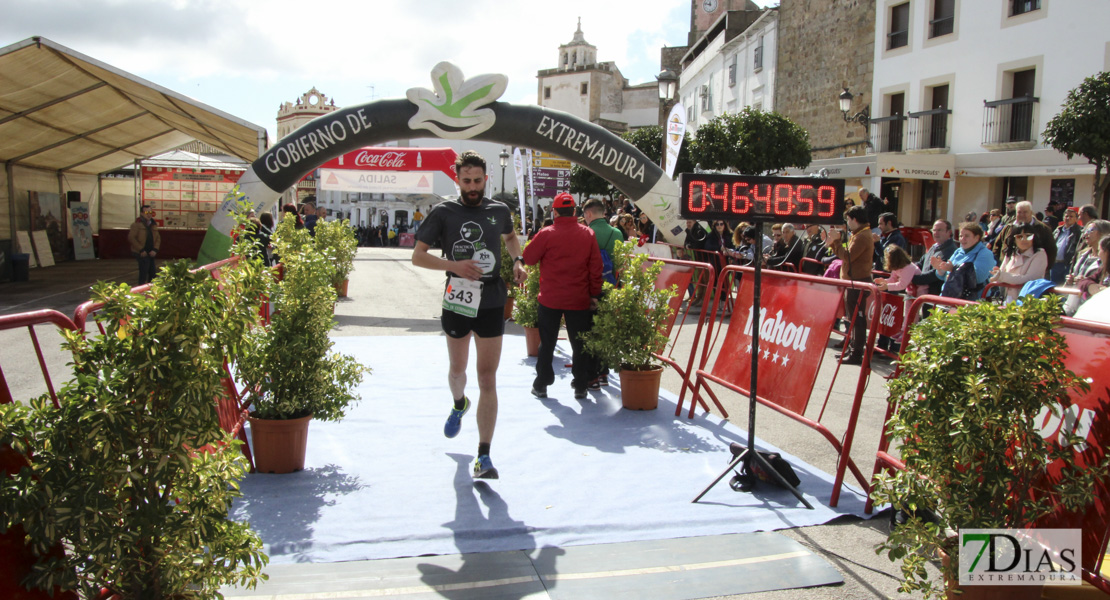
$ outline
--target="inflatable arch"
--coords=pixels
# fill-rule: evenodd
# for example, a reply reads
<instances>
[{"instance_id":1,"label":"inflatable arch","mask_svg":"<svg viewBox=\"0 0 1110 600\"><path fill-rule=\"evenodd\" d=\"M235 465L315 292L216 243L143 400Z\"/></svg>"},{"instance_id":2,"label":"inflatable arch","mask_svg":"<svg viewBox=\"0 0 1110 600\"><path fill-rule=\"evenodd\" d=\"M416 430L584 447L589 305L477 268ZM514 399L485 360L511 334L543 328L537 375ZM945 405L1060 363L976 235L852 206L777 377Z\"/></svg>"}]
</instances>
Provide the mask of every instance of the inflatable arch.
<instances>
[{"instance_id":1,"label":"inflatable arch","mask_svg":"<svg viewBox=\"0 0 1110 600\"><path fill-rule=\"evenodd\" d=\"M431 72L434 89L411 88L404 99L382 100L342 109L315 119L279 141L246 170L231 193L224 198L206 234L197 260L203 265L228 257L231 233L235 223L230 213L241 199L246 199L259 211L271 209L283 193L313 169L352 150L391 141L428 137L482 140L521 146L555 154L589 169L611 183L648 214L665 240L679 242L685 230L678 209L678 187L661 169L630 144L601 127L562 112L535 106L520 106L496 101L507 88L508 78L500 74L488 74L466 79L456 65L442 61Z\"/></svg>"}]
</instances>

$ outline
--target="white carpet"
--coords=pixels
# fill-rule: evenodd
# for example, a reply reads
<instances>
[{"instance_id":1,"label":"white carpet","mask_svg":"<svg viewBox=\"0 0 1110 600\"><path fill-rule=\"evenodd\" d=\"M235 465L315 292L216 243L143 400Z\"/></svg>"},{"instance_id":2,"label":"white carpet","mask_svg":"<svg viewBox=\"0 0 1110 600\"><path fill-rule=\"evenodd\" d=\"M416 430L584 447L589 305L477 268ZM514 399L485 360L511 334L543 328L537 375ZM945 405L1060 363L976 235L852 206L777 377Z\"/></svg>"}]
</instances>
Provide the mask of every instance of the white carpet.
<instances>
[{"instance_id":1,"label":"white carpet","mask_svg":"<svg viewBox=\"0 0 1110 600\"><path fill-rule=\"evenodd\" d=\"M728 464L728 443L745 441L746 433L716 417L674 418L676 396L664 390L658 410L643 412L620 409L618 378L585 401L574 401L570 384L569 347L564 340L555 356L556 383L549 387L549 399L540 402L529 394L536 359L525 358L524 337L506 335L498 378L500 409L491 455L502 479L475 483L469 474L478 442L474 408L466 415L460 436L447 440L441 432L452 401L446 384L447 356L445 341L439 336L335 337L336 350L353 355L375 371L360 386L361 401L342 422L311 424L305 471L286 475L250 474L243 483L244 497L234 506L233 518L250 521L260 533L273 563L330 562L408 556L515 550L763 531L825 523L843 514L863 516L864 494L846 487L837 509L828 508L832 477L783 452L802 480L800 488L817 510L806 510L789 492L762 483L754 493L734 493L724 479L697 504L690 502ZM467 395L476 402L478 391L472 351ZM778 451L775 447L756 442L761 450Z\"/></svg>"}]
</instances>

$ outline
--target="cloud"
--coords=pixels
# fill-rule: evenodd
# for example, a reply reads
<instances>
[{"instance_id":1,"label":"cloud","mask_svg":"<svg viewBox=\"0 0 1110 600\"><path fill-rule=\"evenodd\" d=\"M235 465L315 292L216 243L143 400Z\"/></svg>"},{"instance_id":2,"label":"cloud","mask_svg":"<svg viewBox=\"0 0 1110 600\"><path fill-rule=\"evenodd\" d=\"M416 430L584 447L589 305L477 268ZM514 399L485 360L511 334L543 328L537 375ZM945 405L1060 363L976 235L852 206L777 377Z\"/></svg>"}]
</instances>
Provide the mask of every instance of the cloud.
<instances>
[{"instance_id":1,"label":"cloud","mask_svg":"<svg viewBox=\"0 0 1110 600\"><path fill-rule=\"evenodd\" d=\"M443 59L457 64L468 77L482 73L504 73L511 83L503 99L512 102L536 103L536 72L556 65L559 45L571 42L580 16L585 39L597 47L599 61L614 61L632 84L652 82L659 69L659 47L684 44L689 23L689 0L642 0L636 3L567 0L557 3L475 1L462 5L444 0L420 2L368 2L364 0L336 0L318 4L287 0L61 0L41 1L23 0L8 8L0 25L0 46L38 34L92 57L273 130L277 104L294 100L314 85L342 105L359 104L375 97L403 97L408 87L430 87L429 70Z\"/></svg>"}]
</instances>

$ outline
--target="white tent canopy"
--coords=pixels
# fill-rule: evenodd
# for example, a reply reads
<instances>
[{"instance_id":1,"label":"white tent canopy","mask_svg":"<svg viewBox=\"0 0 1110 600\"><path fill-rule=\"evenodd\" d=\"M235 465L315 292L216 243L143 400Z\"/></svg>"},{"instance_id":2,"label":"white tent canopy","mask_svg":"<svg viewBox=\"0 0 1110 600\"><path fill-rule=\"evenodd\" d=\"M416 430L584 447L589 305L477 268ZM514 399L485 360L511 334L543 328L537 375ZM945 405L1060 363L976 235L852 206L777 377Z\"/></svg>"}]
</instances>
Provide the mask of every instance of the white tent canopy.
<instances>
[{"instance_id":1,"label":"white tent canopy","mask_svg":"<svg viewBox=\"0 0 1110 600\"><path fill-rule=\"evenodd\" d=\"M268 147L266 128L242 120L40 37L34 37L0 49L0 161L6 166L0 180L0 240L16 230L16 194L29 189L65 193L64 178L82 181L180 146L196 139L251 163ZM51 189L31 188L22 180L32 180L37 187L50 179L57 179Z\"/></svg>"}]
</instances>

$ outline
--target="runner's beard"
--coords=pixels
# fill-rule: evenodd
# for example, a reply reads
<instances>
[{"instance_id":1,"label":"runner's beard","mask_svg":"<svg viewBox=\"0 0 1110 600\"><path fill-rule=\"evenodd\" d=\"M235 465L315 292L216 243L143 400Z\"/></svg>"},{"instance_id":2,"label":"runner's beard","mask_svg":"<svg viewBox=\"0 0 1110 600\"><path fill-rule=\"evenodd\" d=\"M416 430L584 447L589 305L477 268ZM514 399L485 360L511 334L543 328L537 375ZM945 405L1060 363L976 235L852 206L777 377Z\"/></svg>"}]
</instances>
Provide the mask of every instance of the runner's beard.
<instances>
[{"instance_id":1,"label":"runner's beard","mask_svg":"<svg viewBox=\"0 0 1110 600\"><path fill-rule=\"evenodd\" d=\"M482 197L482 193L479 191L471 191L463 193L461 199L463 203L468 206L477 206L481 203Z\"/></svg>"}]
</instances>

